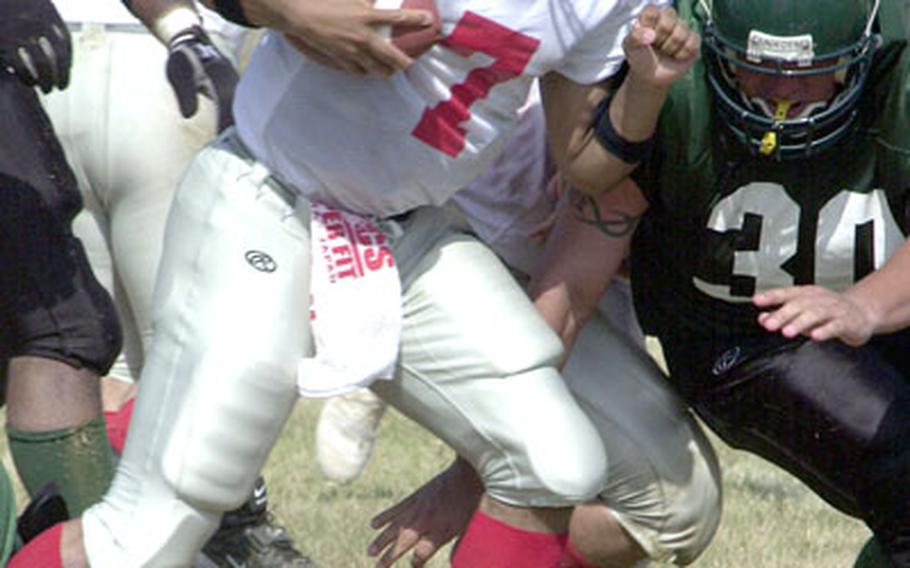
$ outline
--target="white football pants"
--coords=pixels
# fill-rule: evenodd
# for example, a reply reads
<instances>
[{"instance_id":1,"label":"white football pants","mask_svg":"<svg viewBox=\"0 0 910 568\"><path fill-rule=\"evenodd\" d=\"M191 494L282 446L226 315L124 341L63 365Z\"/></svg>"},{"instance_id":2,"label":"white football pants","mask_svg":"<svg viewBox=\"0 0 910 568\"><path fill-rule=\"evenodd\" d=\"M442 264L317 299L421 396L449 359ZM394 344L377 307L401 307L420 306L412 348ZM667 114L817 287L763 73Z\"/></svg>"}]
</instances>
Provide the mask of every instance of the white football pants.
<instances>
[{"instance_id":1,"label":"white football pants","mask_svg":"<svg viewBox=\"0 0 910 568\"><path fill-rule=\"evenodd\" d=\"M165 76L166 48L140 24L105 25L70 22L73 45L73 64L69 88L41 97L76 176L85 207L73 222L73 231L82 241L96 277L114 298L124 329L124 349L108 375L128 382L138 376L151 334L151 302L168 210L182 174L198 150L215 136L215 110L209 99L201 99L199 111L188 120L180 115L174 94ZM227 38L214 31L211 38L229 55L235 52L234 43L243 38Z\"/></svg>"},{"instance_id":2,"label":"white football pants","mask_svg":"<svg viewBox=\"0 0 910 568\"><path fill-rule=\"evenodd\" d=\"M154 300L155 339L147 358L128 442L112 487L102 502L84 513L85 545L93 568L185 567L217 526L221 512L238 506L247 496L295 402L297 361L312 352L308 313L310 256L307 201L289 198L264 167L246 157L232 131L201 152L187 172L172 206ZM449 231L439 210L424 208L401 224L402 235L389 235L403 281L404 328L397 379L378 383L375 390L400 410L436 433L477 468L492 498L517 506L561 507L592 498L605 486L606 458L597 431L575 402L554 366L562 345L497 258L475 239ZM274 271L261 271L246 259L265 253L274 263Z\"/></svg>"}]
</instances>

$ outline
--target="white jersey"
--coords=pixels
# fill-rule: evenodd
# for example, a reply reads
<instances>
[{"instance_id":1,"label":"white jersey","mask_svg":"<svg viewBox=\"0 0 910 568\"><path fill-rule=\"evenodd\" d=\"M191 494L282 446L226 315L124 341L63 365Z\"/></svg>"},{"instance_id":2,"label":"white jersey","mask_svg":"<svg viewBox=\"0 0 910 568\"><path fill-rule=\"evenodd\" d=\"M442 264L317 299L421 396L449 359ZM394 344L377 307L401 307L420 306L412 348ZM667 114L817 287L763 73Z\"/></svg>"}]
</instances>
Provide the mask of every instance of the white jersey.
<instances>
[{"instance_id":1,"label":"white jersey","mask_svg":"<svg viewBox=\"0 0 910 568\"><path fill-rule=\"evenodd\" d=\"M547 194L546 185L555 172L555 165L548 155L545 118L535 85L530 99L519 112L518 126L504 144L504 150L476 180L453 196L452 203L457 206L471 230L503 259L507 265L528 275L533 274L543 253L543 239L531 237L533 232L550 218L556 207L555 197Z\"/></svg>"},{"instance_id":2,"label":"white jersey","mask_svg":"<svg viewBox=\"0 0 910 568\"><path fill-rule=\"evenodd\" d=\"M359 213L386 216L429 204L439 205L481 173L499 152L504 138L514 129L518 109L525 103L534 78L554 70L580 84L593 84L615 73L623 59L621 43L629 24L647 2L632 0L437 0L444 39L423 55L406 71L387 78L364 78L331 69L306 58L278 33L271 31L256 50L236 93L234 112L239 132L250 151L284 182L311 199L328 202Z\"/></svg>"}]
</instances>

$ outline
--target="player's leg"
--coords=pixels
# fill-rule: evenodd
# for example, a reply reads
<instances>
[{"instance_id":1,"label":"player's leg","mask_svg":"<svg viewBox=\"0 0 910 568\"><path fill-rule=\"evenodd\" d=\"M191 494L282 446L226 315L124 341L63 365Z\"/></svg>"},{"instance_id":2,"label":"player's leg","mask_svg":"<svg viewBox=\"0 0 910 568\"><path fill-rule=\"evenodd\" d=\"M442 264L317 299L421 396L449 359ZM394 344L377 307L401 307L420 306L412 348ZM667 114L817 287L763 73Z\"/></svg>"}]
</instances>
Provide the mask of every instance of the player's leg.
<instances>
[{"instance_id":1,"label":"player's leg","mask_svg":"<svg viewBox=\"0 0 910 568\"><path fill-rule=\"evenodd\" d=\"M593 566L630 566L642 558L685 565L691 562L708 546L720 520L721 483L719 468L709 442L683 404L672 392L659 369L643 349L640 338L630 332L628 321L621 321L622 329L602 316L629 305L629 299L612 287L601 304L601 313L596 314L581 332L563 373L571 391L600 432L609 460L607 483L596 502L576 507L571 523L570 540L577 555Z\"/></svg>"},{"instance_id":2,"label":"player's leg","mask_svg":"<svg viewBox=\"0 0 910 568\"><path fill-rule=\"evenodd\" d=\"M141 344L128 353L131 367L140 369L152 335L152 303L153 287L160 257L166 218L180 179L193 157L216 134L216 117L212 101L202 96L197 113L187 120L181 116L171 87L163 73L155 74L134 65L137 60L152 69L164 69L166 52L150 33L111 33L109 50L110 100L106 112L108 122L116 127L107 129L105 147L113 149L103 157L111 177L107 181L107 210L110 217L110 244L119 280L122 284ZM217 566L229 566L235 557L286 568L310 565L309 560L296 549L287 533L267 510L264 481L260 476L257 486L262 490L250 494L246 502L236 510L226 512L221 527L206 546L204 551L210 563Z\"/></svg>"},{"instance_id":3,"label":"player's leg","mask_svg":"<svg viewBox=\"0 0 910 568\"><path fill-rule=\"evenodd\" d=\"M61 223L47 214L40 203L29 198L13 207L7 194L3 208L1 255L8 269L3 276L4 343L10 348L6 388L7 430L12 455L26 487L31 495L49 481L56 481L72 511L80 512L103 494L112 476L113 463L101 415L99 387L99 377L109 366L118 348L118 329L113 306L101 287L94 279L77 241L57 226ZM14 230L19 219L27 219L35 232Z\"/></svg>"},{"instance_id":4,"label":"player's leg","mask_svg":"<svg viewBox=\"0 0 910 568\"><path fill-rule=\"evenodd\" d=\"M560 341L534 310L527 296L493 254L473 238L449 233L440 240L432 238L442 224L439 210L423 209L414 213L404 228L405 236L393 244L405 284L404 303L405 327L402 340L400 374L394 381L377 381L372 388L393 405L447 442L478 471L487 490L479 511L469 525L453 560L453 566L553 566L563 554L571 506L594 496L603 485L606 461L597 432L573 400L554 366L561 352Z\"/></svg>"},{"instance_id":5,"label":"player's leg","mask_svg":"<svg viewBox=\"0 0 910 568\"><path fill-rule=\"evenodd\" d=\"M84 184L76 163L75 169L82 193L84 206L72 223L73 233L82 243L94 275L111 296L116 307L123 334L123 347L108 372L101 380L101 399L106 423L112 437L120 440L119 448L126 433L124 429L117 425L119 411L136 393L135 379L140 370L129 362L141 357L142 349L138 332L127 297L116 275L108 244L109 226L108 213L101 204L97 195L84 189L88 184ZM111 433L112 424L116 431Z\"/></svg>"},{"instance_id":6,"label":"player's leg","mask_svg":"<svg viewBox=\"0 0 910 568\"><path fill-rule=\"evenodd\" d=\"M156 295L156 333L143 374L129 438L114 484L102 503L88 511L83 520L86 547L94 568L172 565L186 566L217 527L222 512L240 505L252 490L259 472L295 402L297 362L309 343L307 276L309 261L306 210L293 211L235 151L230 141L223 140L202 152L191 167L171 210ZM272 270L249 260L253 253L273 259Z\"/></svg>"},{"instance_id":7,"label":"player's leg","mask_svg":"<svg viewBox=\"0 0 910 568\"><path fill-rule=\"evenodd\" d=\"M134 30L120 31L87 24L73 33L75 60L70 88L44 96L42 101L55 125L69 161L73 165L86 208L76 220L73 231L92 240L87 249L97 276L116 299L123 316L135 329L129 337L142 343L126 342L125 349L128 365L114 370L121 375L138 375L151 333L151 302L168 210L182 173L196 152L214 136L214 120L206 101L193 119L181 118L171 89L163 74L153 73L149 69L163 69L167 57L158 40L137 23Z\"/></svg>"},{"instance_id":8,"label":"player's leg","mask_svg":"<svg viewBox=\"0 0 910 568\"><path fill-rule=\"evenodd\" d=\"M110 299L91 274L80 243L70 233L70 223L80 204L75 183L50 124L33 91L23 86L12 76L0 76L0 171L11 174L0 182L0 254L6 269L0 272L0 315L3 319L1 345L10 361L6 389L9 446L17 467L30 493L55 479L73 510L80 510L100 497L111 477L112 464L100 414L98 376L107 370L120 344L119 329Z\"/></svg>"},{"instance_id":9,"label":"player's leg","mask_svg":"<svg viewBox=\"0 0 910 568\"><path fill-rule=\"evenodd\" d=\"M157 121L153 110L163 105L149 103L158 95L147 91L147 96L125 102L111 96L112 75L111 54L116 47L112 39L116 34L143 37L144 33L130 32L112 33L99 24L86 24L71 31L75 56L69 88L41 96L42 103L52 121L76 178L83 201L83 208L73 221L73 231L83 244L94 274L114 300L123 330L123 347L107 375L102 378L102 402L108 426L117 422L117 412L135 393L135 380L141 367L143 352L140 335L128 293L118 275L119 264L113 256L111 224L113 202L119 195L110 190L116 179L131 168L135 160L129 159L130 153L143 153L142 141L117 138L114 133L134 128L143 121L109 116L113 107L128 104L147 109L146 120ZM160 251L161 231L156 234L149 233L138 221L134 238L142 239L156 251ZM172 181L173 185L161 197L169 202L176 186L176 177L165 168L159 175ZM136 262L157 264L157 255L150 260L138 252ZM118 426L113 437L121 442L126 433ZM155 60L163 65L160 45L156 44ZM145 286L150 297L154 276L150 277ZM157 156L156 149L148 147L146 156ZM163 226L166 207L157 220ZM144 29L137 22L136 29Z\"/></svg>"},{"instance_id":10,"label":"player's leg","mask_svg":"<svg viewBox=\"0 0 910 568\"><path fill-rule=\"evenodd\" d=\"M711 385L695 401L700 415L731 445L757 453L790 471L837 508L866 521L896 567L910 567L910 488L905 481L910 475L910 385L906 360L907 331L895 335L876 338L863 348L851 348L839 342L791 342L755 356L744 345L740 362L730 365L733 356L726 356L727 365L715 367ZM682 352L677 346L668 357L672 369L680 367ZM889 350L882 349L889 343L897 345ZM701 368L704 377L711 371Z\"/></svg>"},{"instance_id":11,"label":"player's leg","mask_svg":"<svg viewBox=\"0 0 910 568\"><path fill-rule=\"evenodd\" d=\"M88 25L73 33L75 60L71 84L66 91L45 96L43 101L57 127L63 145L73 165L86 208L74 221L74 229L85 243L93 269L116 300L124 330L124 348L102 385L106 422L113 443L122 450L136 387L132 379L139 375L152 334L152 297L168 211L181 176L197 151L215 135L215 116L209 99L201 98L198 113L186 120L180 115L172 90L163 73L151 73L149 69L164 69L167 53L156 38L137 22L134 29L110 28ZM259 511L262 500L251 496L246 508L224 523L231 528L219 534L218 550L229 548L235 557L242 547L249 554L283 557L286 567L305 557L289 544L286 534L267 511L253 516L249 510ZM247 541L247 533L261 537L255 542ZM276 535L274 543L264 540L264 535Z\"/></svg>"}]
</instances>

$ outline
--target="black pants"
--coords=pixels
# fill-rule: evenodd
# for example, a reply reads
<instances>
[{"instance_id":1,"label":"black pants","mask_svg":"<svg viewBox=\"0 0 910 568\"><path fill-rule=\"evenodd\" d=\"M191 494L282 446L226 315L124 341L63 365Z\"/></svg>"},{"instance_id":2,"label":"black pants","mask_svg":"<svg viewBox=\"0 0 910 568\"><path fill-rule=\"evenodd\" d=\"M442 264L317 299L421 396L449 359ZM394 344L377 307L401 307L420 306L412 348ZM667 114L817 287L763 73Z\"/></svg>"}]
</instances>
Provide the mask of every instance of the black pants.
<instances>
[{"instance_id":1,"label":"black pants","mask_svg":"<svg viewBox=\"0 0 910 568\"><path fill-rule=\"evenodd\" d=\"M33 90L23 86L12 76L0 70L0 362L21 355L35 355L62 361L76 368L87 367L101 374L107 371L120 349L121 335L112 301L92 273L81 244L71 232L71 221L82 205L75 180L49 122Z\"/></svg>"},{"instance_id":2,"label":"black pants","mask_svg":"<svg viewBox=\"0 0 910 568\"><path fill-rule=\"evenodd\" d=\"M769 339L722 346L702 344L690 337L666 342L665 348L672 377L701 418L731 446L758 454L797 476L828 502L845 513L864 519L898 567L910 568L910 331L896 334L876 337L863 348L851 348L838 341L819 343L802 340L792 341L769 335Z\"/></svg>"}]
</instances>

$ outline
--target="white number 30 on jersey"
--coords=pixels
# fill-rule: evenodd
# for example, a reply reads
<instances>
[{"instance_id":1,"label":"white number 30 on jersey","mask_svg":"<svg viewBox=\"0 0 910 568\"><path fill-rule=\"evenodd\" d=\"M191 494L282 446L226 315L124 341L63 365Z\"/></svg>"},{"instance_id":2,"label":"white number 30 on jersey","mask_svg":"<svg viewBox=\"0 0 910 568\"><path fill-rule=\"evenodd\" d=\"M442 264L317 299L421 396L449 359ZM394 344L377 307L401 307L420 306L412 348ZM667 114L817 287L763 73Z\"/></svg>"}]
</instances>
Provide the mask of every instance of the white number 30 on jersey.
<instances>
[{"instance_id":1,"label":"white number 30 on jersey","mask_svg":"<svg viewBox=\"0 0 910 568\"><path fill-rule=\"evenodd\" d=\"M814 231L800 230L801 208L779 183L753 182L742 187L715 204L708 221L708 228L735 242L732 260L726 268L725 282L710 282L698 277L693 278L694 285L707 295L729 302L749 302L752 293L795 284L815 284L836 290L843 290L860 277L880 266L904 242L905 237L892 216L884 190L873 190L867 193L844 191L837 193L818 210ZM805 254L813 254L814 261L809 260L810 271L805 270L798 280L799 266L807 266Z\"/></svg>"}]
</instances>

